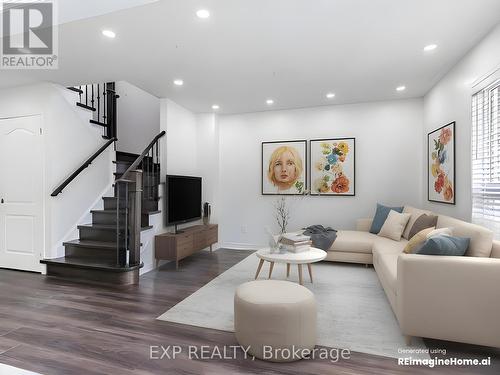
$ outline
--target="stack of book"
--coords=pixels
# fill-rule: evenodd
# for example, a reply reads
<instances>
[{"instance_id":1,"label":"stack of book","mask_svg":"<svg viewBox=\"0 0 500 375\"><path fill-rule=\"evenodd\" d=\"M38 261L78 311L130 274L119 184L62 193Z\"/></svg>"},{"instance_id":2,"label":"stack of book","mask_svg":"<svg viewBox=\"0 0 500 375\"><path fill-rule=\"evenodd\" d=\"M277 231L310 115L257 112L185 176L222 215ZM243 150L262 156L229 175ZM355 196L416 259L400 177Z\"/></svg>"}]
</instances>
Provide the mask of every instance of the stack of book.
<instances>
[{"instance_id":1,"label":"stack of book","mask_svg":"<svg viewBox=\"0 0 500 375\"><path fill-rule=\"evenodd\" d=\"M304 252L309 250L312 244L310 237L300 234L286 233L282 235L280 242L283 247L289 252L298 253Z\"/></svg>"}]
</instances>

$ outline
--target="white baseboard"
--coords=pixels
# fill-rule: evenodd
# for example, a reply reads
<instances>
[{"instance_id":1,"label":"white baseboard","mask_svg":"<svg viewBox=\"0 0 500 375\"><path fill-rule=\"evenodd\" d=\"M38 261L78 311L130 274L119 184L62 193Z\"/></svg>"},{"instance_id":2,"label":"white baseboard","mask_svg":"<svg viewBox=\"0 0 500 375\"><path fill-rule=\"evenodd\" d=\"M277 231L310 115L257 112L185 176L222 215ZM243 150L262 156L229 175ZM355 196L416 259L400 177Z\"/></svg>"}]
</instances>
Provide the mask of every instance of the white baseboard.
<instances>
[{"instance_id":1,"label":"white baseboard","mask_svg":"<svg viewBox=\"0 0 500 375\"><path fill-rule=\"evenodd\" d=\"M226 242L224 243L219 243L219 248L223 248L235 250L258 250L265 246L257 244L241 243L230 242Z\"/></svg>"}]
</instances>

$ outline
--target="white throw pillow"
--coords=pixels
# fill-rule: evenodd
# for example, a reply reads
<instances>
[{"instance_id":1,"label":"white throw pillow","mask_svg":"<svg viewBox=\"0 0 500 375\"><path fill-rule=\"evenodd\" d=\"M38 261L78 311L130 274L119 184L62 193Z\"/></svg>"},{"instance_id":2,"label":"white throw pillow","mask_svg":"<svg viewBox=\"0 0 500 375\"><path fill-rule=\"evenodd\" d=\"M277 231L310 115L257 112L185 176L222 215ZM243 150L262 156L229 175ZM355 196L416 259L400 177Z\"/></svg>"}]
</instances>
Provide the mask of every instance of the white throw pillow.
<instances>
[{"instance_id":1,"label":"white throw pillow","mask_svg":"<svg viewBox=\"0 0 500 375\"><path fill-rule=\"evenodd\" d=\"M427 240L428 239L431 237L439 235L443 235L452 236L452 229L450 228L437 228L439 229L435 229L426 235Z\"/></svg>"},{"instance_id":2,"label":"white throw pillow","mask_svg":"<svg viewBox=\"0 0 500 375\"><path fill-rule=\"evenodd\" d=\"M401 213L391 210L389 214L378 235L380 236L389 238L396 241L400 241L403 232L412 214Z\"/></svg>"}]
</instances>

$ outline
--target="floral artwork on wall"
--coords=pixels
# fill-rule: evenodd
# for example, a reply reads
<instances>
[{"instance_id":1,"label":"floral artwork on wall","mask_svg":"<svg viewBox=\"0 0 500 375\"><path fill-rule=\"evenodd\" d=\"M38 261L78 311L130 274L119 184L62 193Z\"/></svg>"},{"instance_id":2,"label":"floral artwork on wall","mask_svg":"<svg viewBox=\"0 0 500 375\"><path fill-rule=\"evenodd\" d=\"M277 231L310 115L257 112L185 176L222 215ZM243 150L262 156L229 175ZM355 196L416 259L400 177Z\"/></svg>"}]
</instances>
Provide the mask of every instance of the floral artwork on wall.
<instances>
[{"instance_id":1,"label":"floral artwork on wall","mask_svg":"<svg viewBox=\"0 0 500 375\"><path fill-rule=\"evenodd\" d=\"M452 122L428 134L428 200L430 201L451 204L455 204L455 122Z\"/></svg>"},{"instance_id":2,"label":"floral artwork on wall","mask_svg":"<svg viewBox=\"0 0 500 375\"><path fill-rule=\"evenodd\" d=\"M310 140L310 158L311 162L310 173L310 177L311 195L348 196L355 196L355 138L336 138L332 139Z\"/></svg>"},{"instance_id":3,"label":"floral artwork on wall","mask_svg":"<svg viewBox=\"0 0 500 375\"><path fill-rule=\"evenodd\" d=\"M299 141L262 142L262 195L269 195L283 194L292 195L302 195L306 193L306 177L307 173L306 169L307 163L306 155L307 143L304 139Z\"/></svg>"}]
</instances>

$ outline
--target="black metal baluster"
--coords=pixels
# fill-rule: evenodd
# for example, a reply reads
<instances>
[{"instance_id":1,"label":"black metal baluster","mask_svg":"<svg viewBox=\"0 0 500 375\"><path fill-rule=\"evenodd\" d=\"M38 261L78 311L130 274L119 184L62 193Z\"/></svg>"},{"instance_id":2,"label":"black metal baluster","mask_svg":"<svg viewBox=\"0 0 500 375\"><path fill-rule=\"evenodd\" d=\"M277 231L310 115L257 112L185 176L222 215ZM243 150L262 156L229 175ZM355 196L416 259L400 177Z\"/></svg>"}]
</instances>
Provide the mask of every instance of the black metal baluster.
<instances>
[{"instance_id":1,"label":"black metal baluster","mask_svg":"<svg viewBox=\"0 0 500 375\"><path fill-rule=\"evenodd\" d=\"M155 180L154 171L154 159L153 148L151 148L151 158L150 175L151 185L149 193L150 193L149 198L151 201L153 198L153 192Z\"/></svg>"},{"instance_id":2,"label":"black metal baluster","mask_svg":"<svg viewBox=\"0 0 500 375\"><path fill-rule=\"evenodd\" d=\"M101 85L97 84L97 121L99 122L101 121L100 116L100 86Z\"/></svg>"},{"instance_id":3,"label":"black metal baluster","mask_svg":"<svg viewBox=\"0 0 500 375\"><path fill-rule=\"evenodd\" d=\"M151 187L150 175L149 171L150 167L149 155L149 151L148 151L144 161L145 161L146 165L146 173L145 173L147 181L147 190L145 196L146 194L146 199L149 199L149 191Z\"/></svg>"},{"instance_id":4,"label":"black metal baluster","mask_svg":"<svg viewBox=\"0 0 500 375\"><path fill-rule=\"evenodd\" d=\"M143 194L141 200L142 206L144 207L145 196L146 188L146 173L143 173L142 177L142 188ZM144 165L144 160L143 158L142 164ZM144 172L144 166L143 168L143 172Z\"/></svg>"},{"instance_id":5,"label":"black metal baluster","mask_svg":"<svg viewBox=\"0 0 500 375\"><path fill-rule=\"evenodd\" d=\"M82 104L82 91L83 93L82 88L82 87L80 84L79 89L80 89L79 94L79 103Z\"/></svg>"},{"instance_id":6,"label":"black metal baluster","mask_svg":"<svg viewBox=\"0 0 500 375\"><path fill-rule=\"evenodd\" d=\"M103 123L106 124L106 104L107 100L106 96L107 94L106 89L106 85L104 82L103 87Z\"/></svg>"},{"instance_id":7,"label":"black metal baluster","mask_svg":"<svg viewBox=\"0 0 500 375\"><path fill-rule=\"evenodd\" d=\"M88 106L88 85L85 85L85 89L86 99L85 105Z\"/></svg>"},{"instance_id":8,"label":"black metal baluster","mask_svg":"<svg viewBox=\"0 0 500 375\"><path fill-rule=\"evenodd\" d=\"M157 141L158 163L158 185L160 184L161 178L161 174L160 176L161 170L160 165L161 167L161 162L159 159L160 156L161 158L161 146L159 138ZM156 197L158 200L159 198L159 185L157 190Z\"/></svg>"},{"instance_id":9,"label":"black metal baluster","mask_svg":"<svg viewBox=\"0 0 500 375\"><path fill-rule=\"evenodd\" d=\"M91 84L91 104L92 108L96 108L94 106L94 84Z\"/></svg>"}]
</instances>

